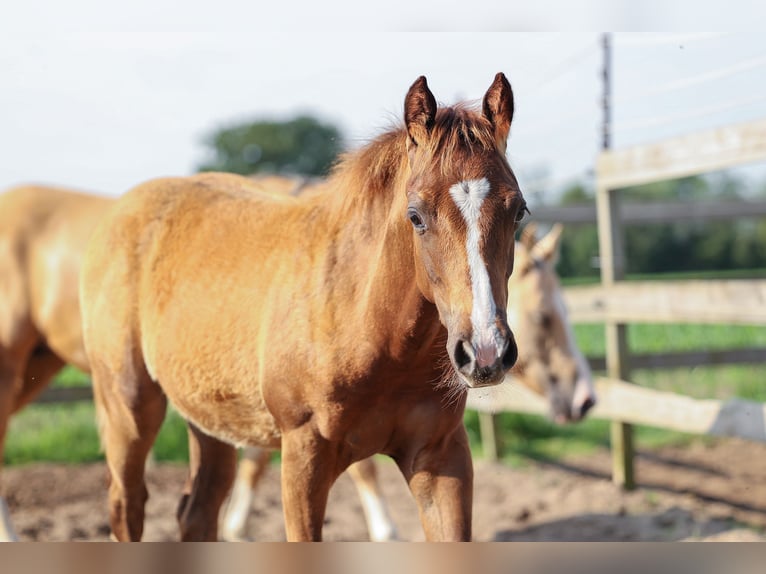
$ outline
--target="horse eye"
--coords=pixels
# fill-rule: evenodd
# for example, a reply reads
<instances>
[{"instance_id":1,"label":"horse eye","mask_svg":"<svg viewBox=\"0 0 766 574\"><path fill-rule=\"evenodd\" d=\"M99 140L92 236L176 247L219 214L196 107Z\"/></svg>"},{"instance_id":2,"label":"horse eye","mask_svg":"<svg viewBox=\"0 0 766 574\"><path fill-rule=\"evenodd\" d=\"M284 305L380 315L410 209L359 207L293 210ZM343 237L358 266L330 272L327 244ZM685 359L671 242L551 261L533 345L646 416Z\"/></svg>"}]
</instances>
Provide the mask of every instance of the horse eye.
<instances>
[{"instance_id":1,"label":"horse eye","mask_svg":"<svg viewBox=\"0 0 766 574\"><path fill-rule=\"evenodd\" d=\"M426 229L425 223L420 215L413 209L408 209L408 217L413 226L418 233L423 233Z\"/></svg>"},{"instance_id":2,"label":"horse eye","mask_svg":"<svg viewBox=\"0 0 766 574\"><path fill-rule=\"evenodd\" d=\"M531 212L529 210L527 205L525 204L517 213L515 221L518 223L522 221L525 215L525 213L531 215Z\"/></svg>"}]
</instances>

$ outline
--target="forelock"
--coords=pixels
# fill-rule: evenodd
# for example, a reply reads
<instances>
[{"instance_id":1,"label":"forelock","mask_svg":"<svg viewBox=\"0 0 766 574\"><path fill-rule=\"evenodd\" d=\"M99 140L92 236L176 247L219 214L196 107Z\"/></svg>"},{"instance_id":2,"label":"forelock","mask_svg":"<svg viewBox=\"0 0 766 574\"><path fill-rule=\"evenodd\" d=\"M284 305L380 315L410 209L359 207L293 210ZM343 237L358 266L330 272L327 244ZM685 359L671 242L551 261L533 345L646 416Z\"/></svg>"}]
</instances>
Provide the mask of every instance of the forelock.
<instances>
[{"instance_id":1,"label":"forelock","mask_svg":"<svg viewBox=\"0 0 766 574\"><path fill-rule=\"evenodd\" d=\"M448 174L454 166L459 165L469 159L498 150L495 141L492 127L488 120L465 104L460 104L450 107L439 108L431 134L427 144L431 157L439 158L442 173Z\"/></svg>"}]
</instances>

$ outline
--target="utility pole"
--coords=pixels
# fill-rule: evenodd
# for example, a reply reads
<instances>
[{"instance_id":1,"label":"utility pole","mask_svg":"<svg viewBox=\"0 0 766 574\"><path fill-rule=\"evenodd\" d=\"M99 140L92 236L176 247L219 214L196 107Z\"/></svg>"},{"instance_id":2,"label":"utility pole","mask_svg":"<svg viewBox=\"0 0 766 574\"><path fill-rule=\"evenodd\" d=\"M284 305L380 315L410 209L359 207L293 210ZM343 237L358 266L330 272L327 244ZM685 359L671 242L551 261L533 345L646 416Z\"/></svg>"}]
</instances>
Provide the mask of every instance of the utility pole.
<instances>
[{"instance_id":1,"label":"utility pole","mask_svg":"<svg viewBox=\"0 0 766 574\"><path fill-rule=\"evenodd\" d=\"M602 100L603 119L602 122L602 150L608 150L611 146L611 50L611 37L609 33L604 33L602 37L602 51L603 57L602 80L603 93Z\"/></svg>"},{"instance_id":2,"label":"utility pole","mask_svg":"<svg viewBox=\"0 0 766 574\"><path fill-rule=\"evenodd\" d=\"M619 191L603 187L600 183L597 170L596 187L598 222L598 231L602 286L607 289L624 279L625 265L622 224L620 220L619 199ZM616 420L611 422L610 429L612 460L612 480L627 490L635 487L633 462L634 454L632 425ZM630 357L627 341L627 325L607 320L605 324L605 335L607 376L612 379L629 380L630 368ZM611 36L606 32L602 37L603 61L603 98L602 153L611 149L611 71L612 57Z\"/></svg>"}]
</instances>

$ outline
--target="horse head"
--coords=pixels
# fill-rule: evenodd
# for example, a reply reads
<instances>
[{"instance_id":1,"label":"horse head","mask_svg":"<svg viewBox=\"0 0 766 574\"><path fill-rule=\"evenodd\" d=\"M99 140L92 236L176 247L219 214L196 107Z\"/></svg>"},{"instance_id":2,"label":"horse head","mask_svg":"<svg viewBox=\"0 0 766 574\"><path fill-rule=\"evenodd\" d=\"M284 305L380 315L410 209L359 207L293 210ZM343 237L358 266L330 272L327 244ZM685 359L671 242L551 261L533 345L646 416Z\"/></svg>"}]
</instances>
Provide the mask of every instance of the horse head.
<instances>
[{"instance_id":1,"label":"horse head","mask_svg":"<svg viewBox=\"0 0 766 574\"><path fill-rule=\"evenodd\" d=\"M481 387L500 383L517 358L517 346L506 318L507 284L514 262L514 232L526 209L525 201L505 156L506 144L513 114L513 96L510 85L503 74L498 74L483 99L481 113L462 105L438 108L423 76L411 86L404 101L409 175L406 186L407 206L405 216L412 225L416 281L425 298L435 303L441 321L448 333L447 349L451 364L467 387Z\"/></svg>"}]
</instances>

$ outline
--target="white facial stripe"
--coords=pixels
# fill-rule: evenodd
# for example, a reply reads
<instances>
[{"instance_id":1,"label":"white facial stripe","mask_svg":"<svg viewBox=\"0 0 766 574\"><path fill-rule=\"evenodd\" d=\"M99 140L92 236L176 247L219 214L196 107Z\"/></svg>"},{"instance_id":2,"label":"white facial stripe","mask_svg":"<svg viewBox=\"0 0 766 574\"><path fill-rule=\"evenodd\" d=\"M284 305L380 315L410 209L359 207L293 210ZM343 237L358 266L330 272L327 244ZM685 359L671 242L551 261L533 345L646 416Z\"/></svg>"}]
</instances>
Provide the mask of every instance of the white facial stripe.
<instances>
[{"instance_id":1,"label":"white facial stripe","mask_svg":"<svg viewBox=\"0 0 766 574\"><path fill-rule=\"evenodd\" d=\"M483 202L490 190L490 185L486 177L478 180L470 180L457 183L450 188L450 194L465 220L467 225L467 233L466 246L469 269L472 286L473 303L471 317L474 333L474 343L483 346L494 345L498 334L494 324L496 316L496 306L492 292L490 280L486 265L482 258L479 248L480 235L479 230L479 219Z\"/></svg>"},{"instance_id":2,"label":"white facial stripe","mask_svg":"<svg viewBox=\"0 0 766 574\"><path fill-rule=\"evenodd\" d=\"M553 295L553 300L556 311L559 315L565 334L567 347L571 356L575 358L578 369L578 376L575 385L575 400L577 400L581 394L585 393L595 396L592 375L587 361L575 342L573 331L568 319L566 309L561 292L557 289Z\"/></svg>"}]
</instances>

